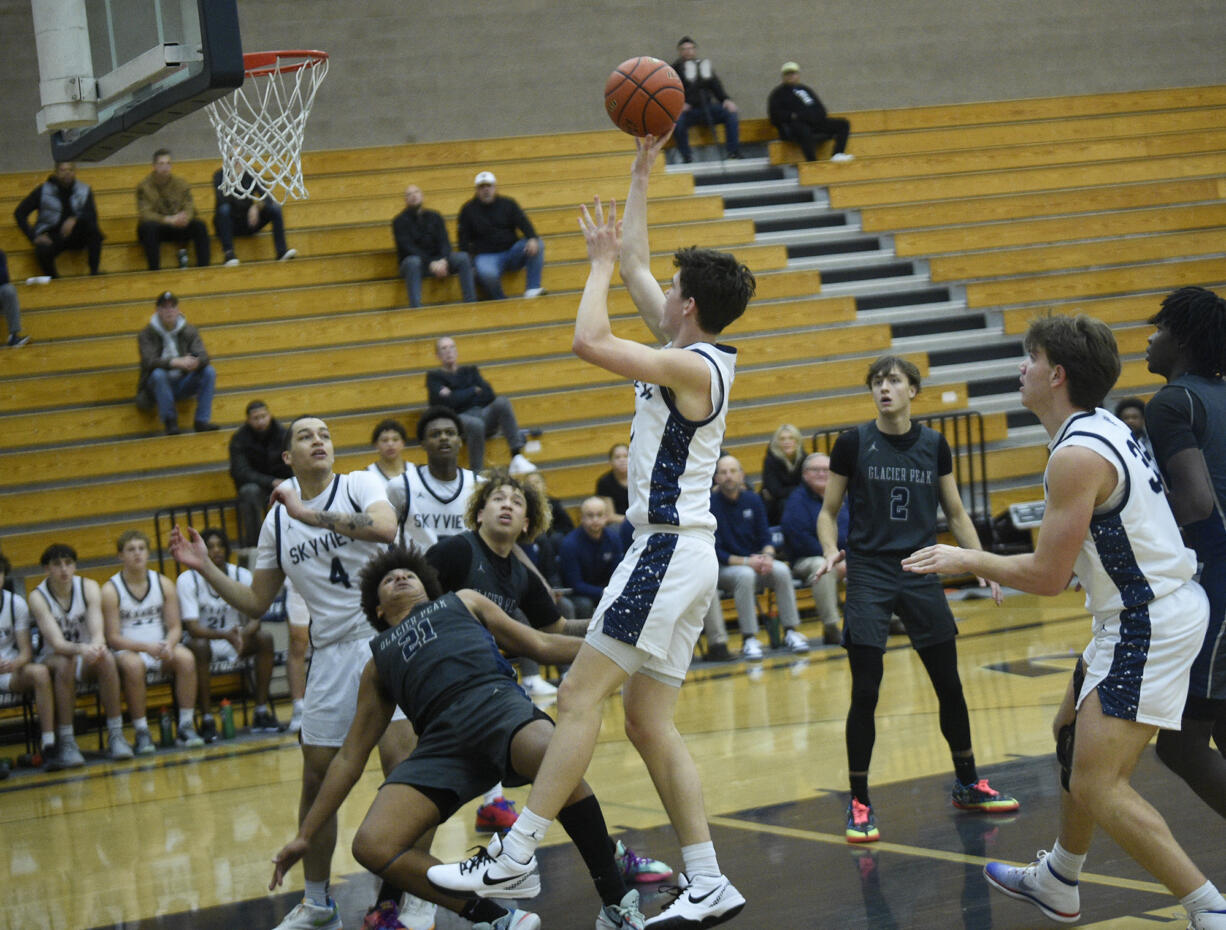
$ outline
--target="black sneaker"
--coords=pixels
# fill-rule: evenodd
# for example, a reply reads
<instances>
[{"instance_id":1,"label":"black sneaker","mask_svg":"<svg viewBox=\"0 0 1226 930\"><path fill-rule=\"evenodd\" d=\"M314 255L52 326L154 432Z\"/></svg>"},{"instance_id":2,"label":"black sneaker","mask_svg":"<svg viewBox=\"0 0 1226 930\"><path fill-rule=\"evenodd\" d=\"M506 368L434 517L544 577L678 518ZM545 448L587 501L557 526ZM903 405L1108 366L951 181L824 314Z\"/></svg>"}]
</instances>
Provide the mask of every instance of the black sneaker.
<instances>
[{"instance_id":1,"label":"black sneaker","mask_svg":"<svg viewBox=\"0 0 1226 930\"><path fill-rule=\"evenodd\" d=\"M200 432L215 431L219 429L218 425L210 421L196 420L193 424L193 428L195 432Z\"/></svg>"},{"instance_id":2,"label":"black sneaker","mask_svg":"<svg viewBox=\"0 0 1226 930\"><path fill-rule=\"evenodd\" d=\"M6 344L10 348L15 348L24 346L29 343L30 339L29 335L18 333L13 333L10 336Z\"/></svg>"},{"instance_id":3,"label":"black sneaker","mask_svg":"<svg viewBox=\"0 0 1226 930\"><path fill-rule=\"evenodd\" d=\"M199 734L206 744L210 744L214 742L218 739L218 732L215 720L211 715L207 715L202 718Z\"/></svg>"},{"instance_id":4,"label":"black sneaker","mask_svg":"<svg viewBox=\"0 0 1226 930\"><path fill-rule=\"evenodd\" d=\"M263 711L255 711L252 721L251 728L251 732L256 733L271 733L284 732L285 726L279 723L276 718L274 713L271 709Z\"/></svg>"},{"instance_id":5,"label":"black sneaker","mask_svg":"<svg viewBox=\"0 0 1226 930\"><path fill-rule=\"evenodd\" d=\"M719 642L708 646L706 654L706 660L712 662L724 662L731 661L732 657L727 646L726 642Z\"/></svg>"}]
</instances>

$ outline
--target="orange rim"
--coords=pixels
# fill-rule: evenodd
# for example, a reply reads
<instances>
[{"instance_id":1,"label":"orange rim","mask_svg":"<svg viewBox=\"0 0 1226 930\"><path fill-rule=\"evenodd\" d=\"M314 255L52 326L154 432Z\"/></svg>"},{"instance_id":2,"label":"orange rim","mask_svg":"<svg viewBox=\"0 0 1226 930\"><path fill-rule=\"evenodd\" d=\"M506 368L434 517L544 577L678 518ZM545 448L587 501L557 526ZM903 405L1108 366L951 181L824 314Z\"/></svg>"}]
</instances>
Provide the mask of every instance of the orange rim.
<instances>
[{"instance_id":1,"label":"orange rim","mask_svg":"<svg viewBox=\"0 0 1226 930\"><path fill-rule=\"evenodd\" d=\"M251 77L267 76L276 73L290 73L306 68L310 68L329 59L328 53L316 50L281 50L250 53L244 54L244 65L246 76Z\"/></svg>"}]
</instances>

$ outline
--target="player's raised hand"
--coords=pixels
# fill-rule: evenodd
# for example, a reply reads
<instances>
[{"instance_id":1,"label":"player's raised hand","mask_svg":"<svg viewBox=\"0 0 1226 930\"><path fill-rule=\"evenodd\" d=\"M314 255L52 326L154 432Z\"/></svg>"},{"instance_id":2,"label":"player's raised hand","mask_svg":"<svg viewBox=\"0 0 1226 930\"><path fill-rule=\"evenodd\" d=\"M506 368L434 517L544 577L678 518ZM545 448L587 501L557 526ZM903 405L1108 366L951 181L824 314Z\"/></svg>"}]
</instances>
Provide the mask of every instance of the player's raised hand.
<instances>
[{"instance_id":1,"label":"player's raised hand","mask_svg":"<svg viewBox=\"0 0 1226 930\"><path fill-rule=\"evenodd\" d=\"M269 886L270 891L274 890L281 885L286 874L305 854L308 848L308 841L300 836L296 838L280 850L273 858L274 868L273 876Z\"/></svg>"},{"instance_id":2,"label":"player's raised hand","mask_svg":"<svg viewBox=\"0 0 1226 930\"><path fill-rule=\"evenodd\" d=\"M632 173L636 173L646 175L650 173L659 155L672 136L674 130L670 130L667 134L658 138L650 134L640 137L636 137L636 157L632 167Z\"/></svg>"},{"instance_id":3,"label":"player's raised hand","mask_svg":"<svg viewBox=\"0 0 1226 930\"><path fill-rule=\"evenodd\" d=\"M306 509L302 506L300 497L293 483L286 480L273 489L269 498L269 507L279 503L283 504L290 517L296 519L301 519L300 514Z\"/></svg>"},{"instance_id":4,"label":"player's raised hand","mask_svg":"<svg viewBox=\"0 0 1226 930\"><path fill-rule=\"evenodd\" d=\"M169 538L169 549L172 556L177 562L190 568L200 570L209 560L207 546L197 531L190 526L186 528L186 532L181 531L176 524L172 529Z\"/></svg>"},{"instance_id":5,"label":"player's raised hand","mask_svg":"<svg viewBox=\"0 0 1226 930\"><path fill-rule=\"evenodd\" d=\"M582 206L579 221L587 246L589 257L593 264L604 262L610 264L616 262L620 254L621 236L621 228L617 216L616 201L610 201L607 218L600 198L596 196L591 211L586 204Z\"/></svg>"}]
</instances>

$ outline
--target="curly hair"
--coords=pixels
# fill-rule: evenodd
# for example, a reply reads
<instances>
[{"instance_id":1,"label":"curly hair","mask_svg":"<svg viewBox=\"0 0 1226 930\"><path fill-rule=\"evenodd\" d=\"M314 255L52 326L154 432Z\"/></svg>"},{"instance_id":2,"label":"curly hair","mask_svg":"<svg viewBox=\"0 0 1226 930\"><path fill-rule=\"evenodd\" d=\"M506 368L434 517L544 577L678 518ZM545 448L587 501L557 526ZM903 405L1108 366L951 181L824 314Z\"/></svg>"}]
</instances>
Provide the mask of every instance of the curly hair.
<instances>
[{"instance_id":1,"label":"curly hair","mask_svg":"<svg viewBox=\"0 0 1226 930\"><path fill-rule=\"evenodd\" d=\"M680 271L679 281L682 298L694 298L697 308L697 321L705 333L717 334L742 315L756 290L756 279L748 267L740 263L730 254L703 248L689 247L676 250L673 263Z\"/></svg>"},{"instance_id":2,"label":"curly hair","mask_svg":"<svg viewBox=\"0 0 1226 930\"><path fill-rule=\"evenodd\" d=\"M475 533L479 526L477 518L495 491L503 487L509 487L522 493L526 502L526 524L519 541L530 542L549 529L552 521L552 513L547 499L539 493L534 486L511 475L505 468L487 470L482 476L486 480L476 488L469 498L465 512L465 525Z\"/></svg>"},{"instance_id":3,"label":"curly hair","mask_svg":"<svg viewBox=\"0 0 1226 930\"><path fill-rule=\"evenodd\" d=\"M1173 337L1187 358L1191 373L1211 378L1220 377L1226 370L1226 301L1215 293L1202 287L1189 286L1178 289L1165 298L1158 313L1148 320L1150 324L1166 329Z\"/></svg>"},{"instance_id":4,"label":"curly hair","mask_svg":"<svg viewBox=\"0 0 1226 930\"><path fill-rule=\"evenodd\" d=\"M1077 409L1092 410L1100 406L1120 376L1121 366L1117 343L1109 327L1101 321L1082 313L1074 317L1049 314L1031 321L1024 340L1024 348L1029 353L1041 348L1051 366L1063 366L1067 379L1069 400Z\"/></svg>"},{"instance_id":5,"label":"curly hair","mask_svg":"<svg viewBox=\"0 0 1226 930\"><path fill-rule=\"evenodd\" d=\"M391 571L405 569L415 574L421 582L430 601L441 596L444 592L436 571L425 558L424 551L415 546L405 549L397 544L373 557L364 565L359 574L360 599L361 607L368 621L375 630L382 632L390 627L380 614L378 590L381 583Z\"/></svg>"}]
</instances>

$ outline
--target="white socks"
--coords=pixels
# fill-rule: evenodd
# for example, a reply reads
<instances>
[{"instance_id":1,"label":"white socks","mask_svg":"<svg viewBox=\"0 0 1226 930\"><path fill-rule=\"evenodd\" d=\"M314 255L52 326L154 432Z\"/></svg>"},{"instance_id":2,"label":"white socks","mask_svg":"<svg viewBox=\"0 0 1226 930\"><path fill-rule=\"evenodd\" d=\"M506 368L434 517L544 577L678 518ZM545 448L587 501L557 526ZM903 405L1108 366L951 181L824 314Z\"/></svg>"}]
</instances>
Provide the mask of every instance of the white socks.
<instances>
[{"instance_id":1,"label":"white socks","mask_svg":"<svg viewBox=\"0 0 1226 930\"><path fill-rule=\"evenodd\" d=\"M1052 850L1048 855L1046 861L1052 870L1060 877L1069 882L1077 882L1086 858L1085 854L1073 854L1064 849L1057 839Z\"/></svg>"},{"instance_id":2,"label":"white socks","mask_svg":"<svg viewBox=\"0 0 1226 930\"><path fill-rule=\"evenodd\" d=\"M1206 911L1213 911L1226 910L1226 901L1216 888L1211 882L1206 881L1203 885L1188 895L1181 899L1181 903L1187 911L1189 918Z\"/></svg>"},{"instance_id":3,"label":"white socks","mask_svg":"<svg viewBox=\"0 0 1226 930\"><path fill-rule=\"evenodd\" d=\"M692 881L698 876L714 878L718 878L721 873L712 841L690 845L681 848L686 876Z\"/></svg>"},{"instance_id":4,"label":"white socks","mask_svg":"<svg viewBox=\"0 0 1226 930\"><path fill-rule=\"evenodd\" d=\"M519 815L515 823L502 841L502 850L520 863L526 863L532 858L537 847L546 834L551 822L537 815L526 807Z\"/></svg>"}]
</instances>

